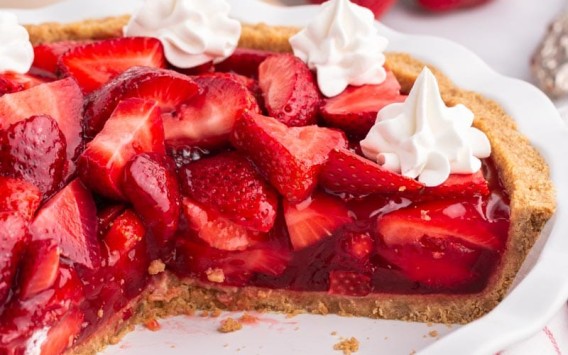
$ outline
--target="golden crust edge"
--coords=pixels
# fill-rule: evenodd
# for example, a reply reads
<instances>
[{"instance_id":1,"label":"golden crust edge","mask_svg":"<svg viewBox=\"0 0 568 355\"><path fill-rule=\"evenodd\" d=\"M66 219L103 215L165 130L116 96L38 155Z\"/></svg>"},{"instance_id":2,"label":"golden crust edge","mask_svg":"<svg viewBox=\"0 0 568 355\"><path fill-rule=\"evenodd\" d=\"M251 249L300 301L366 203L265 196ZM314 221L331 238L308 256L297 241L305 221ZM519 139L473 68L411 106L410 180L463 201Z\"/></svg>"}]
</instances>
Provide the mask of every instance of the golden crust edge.
<instances>
[{"instance_id":1,"label":"golden crust edge","mask_svg":"<svg viewBox=\"0 0 568 355\"><path fill-rule=\"evenodd\" d=\"M527 254L556 208L554 188L549 177L549 169L545 161L524 135L517 130L514 120L495 102L479 94L459 89L438 70L434 69L444 98L448 105L465 104L475 113L474 125L488 134L493 150L492 155L504 185L511 198L511 223L508 241L501 263L485 290L481 294L458 295L421 295L417 298L410 295L376 295L348 300L335 296L318 293L299 293L283 290L269 290L250 287L239 289L198 284L187 280L183 282L167 277L169 286L177 289L193 300L177 298L176 306L164 305L162 311L150 310L155 303L145 299L142 303L139 314L142 318L153 312L166 316L184 309L206 308L213 304L221 309L225 303L218 301L211 303L212 299L227 298L246 309L287 312L294 308L313 313L323 313L324 308L328 313L427 322L456 323L466 323L486 313L498 304L507 291ZM68 24L27 25L31 40L34 44L65 40L80 40L106 38L119 36L129 17L124 16L97 20L91 20ZM288 38L298 30L287 27L274 27L261 25L244 25L239 46L248 48L265 49L282 52L289 51ZM388 53L386 65L395 75L401 83L403 91L408 91L425 63L401 53ZM267 295L262 303L254 304L260 295Z\"/></svg>"}]
</instances>

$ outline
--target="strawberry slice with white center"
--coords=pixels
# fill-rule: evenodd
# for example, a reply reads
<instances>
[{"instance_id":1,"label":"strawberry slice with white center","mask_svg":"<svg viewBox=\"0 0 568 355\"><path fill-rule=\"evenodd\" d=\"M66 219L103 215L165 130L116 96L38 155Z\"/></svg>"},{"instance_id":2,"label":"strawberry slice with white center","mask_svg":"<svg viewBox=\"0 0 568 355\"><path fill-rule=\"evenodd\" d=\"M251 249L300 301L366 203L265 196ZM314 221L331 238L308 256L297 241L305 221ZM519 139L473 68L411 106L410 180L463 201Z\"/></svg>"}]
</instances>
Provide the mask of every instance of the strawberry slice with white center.
<instances>
[{"instance_id":1,"label":"strawberry slice with white center","mask_svg":"<svg viewBox=\"0 0 568 355\"><path fill-rule=\"evenodd\" d=\"M365 296L369 294L372 288L371 283L371 276L362 273L346 271L331 271L329 277L330 286L328 292L332 294L354 296Z\"/></svg>"},{"instance_id":2,"label":"strawberry slice with white center","mask_svg":"<svg viewBox=\"0 0 568 355\"><path fill-rule=\"evenodd\" d=\"M424 186L420 182L390 171L369 160L358 155L346 149L334 149L329 154L329 158L323 167L320 176L320 185L326 189L335 193L344 193L356 196L362 196L373 193L399 193L405 191L420 191Z\"/></svg>"},{"instance_id":3,"label":"strawberry slice with white center","mask_svg":"<svg viewBox=\"0 0 568 355\"><path fill-rule=\"evenodd\" d=\"M348 210L342 202L334 197L321 193L316 193L309 199L299 204L292 204L284 200L284 215L290 238L292 245L295 250L299 250L305 248L333 235L334 232L342 226L352 221Z\"/></svg>"},{"instance_id":4,"label":"strawberry slice with white center","mask_svg":"<svg viewBox=\"0 0 568 355\"><path fill-rule=\"evenodd\" d=\"M315 124L320 103L321 98L312 73L304 62L298 58L290 54L277 54L269 57L260 64L258 71L259 85L262 91L266 108L270 116L275 118L280 121L289 126L302 126Z\"/></svg>"},{"instance_id":5,"label":"strawberry slice with white center","mask_svg":"<svg viewBox=\"0 0 568 355\"><path fill-rule=\"evenodd\" d=\"M0 73L0 96L1 96L7 93L12 93L25 90L49 81L50 80L29 73L25 74L13 73Z\"/></svg>"},{"instance_id":6,"label":"strawberry slice with white center","mask_svg":"<svg viewBox=\"0 0 568 355\"><path fill-rule=\"evenodd\" d=\"M20 292L19 296L23 299L28 299L39 293L52 287L55 282L59 272L60 254L57 243L53 240L33 240L27 249L26 258L21 271L20 278Z\"/></svg>"},{"instance_id":7,"label":"strawberry slice with white center","mask_svg":"<svg viewBox=\"0 0 568 355\"><path fill-rule=\"evenodd\" d=\"M229 152L206 158L190 163L180 169L180 177L182 189L186 195L206 206L215 210L228 219L247 228L267 233L274 225L278 203L278 196L272 187L265 182L248 159L236 152Z\"/></svg>"},{"instance_id":8,"label":"strawberry slice with white center","mask_svg":"<svg viewBox=\"0 0 568 355\"><path fill-rule=\"evenodd\" d=\"M63 54L76 47L81 46L86 44L86 42L76 41L60 41L62 42L43 43L34 47L34 60L32 65L31 72L37 73L43 76L51 76L55 77L57 75L59 59Z\"/></svg>"},{"instance_id":9,"label":"strawberry slice with white center","mask_svg":"<svg viewBox=\"0 0 568 355\"><path fill-rule=\"evenodd\" d=\"M317 126L289 127L273 118L246 112L237 120L231 139L234 146L248 156L276 189L288 200L293 203L301 202L307 198L317 185L317 179L322 166L327 160L330 151L335 148L345 148L347 144L344 134L338 131Z\"/></svg>"},{"instance_id":10,"label":"strawberry slice with white center","mask_svg":"<svg viewBox=\"0 0 568 355\"><path fill-rule=\"evenodd\" d=\"M198 146L209 149L228 144L229 135L233 128L236 120L244 111L259 112L259 107L253 94L240 82L230 75L226 74L210 74L194 78L195 82L202 88L203 93L184 104L175 115L164 115L164 127L167 145L173 147Z\"/></svg>"},{"instance_id":11,"label":"strawberry slice with white center","mask_svg":"<svg viewBox=\"0 0 568 355\"><path fill-rule=\"evenodd\" d=\"M486 249L499 252L503 247L505 241L500 236L504 236L509 225L505 220L487 221L479 209L477 200L468 201L461 202L449 200L424 203L397 210L378 217L377 224L377 231L382 237L385 244L390 247L397 245L415 244L420 242L423 237L455 240L467 246Z\"/></svg>"},{"instance_id":12,"label":"strawberry slice with white center","mask_svg":"<svg viewBox=\"0 0 568 355\"><path fill-rule=\"evenodd\" d=\"M194 230L198 237L212 247L218 249L231 251L247 249L259 241L266 238L265 234L260 232L248 229L241 225L233 222L227 218L213 211L206 209L202 206L188 198L183 198L183 209L190 226Z\"/></svg>"},{"instance_id":13,"label":"strawberry slice with white center","mask_svg":"<svg viewBox=\"0 0 568 355\"><path fill-rule=\"evenodd\" d=\"M11 178L0 176L0 186L3 186L0 190L0 212L17 212L28 221L32 219L42 199L42 194L36 186L22 179Z\"/></svg>"},{"instance_id":14,"label":"strawberry slice with white center","mask_svg":"<svg viewBox=\"0 0 568 355\"><path fill-rule=\"evenodd\" d=\"M16 212L0 212L0 307L5 301L9 294L16 271L18 263L24 252L26 245L29 241L30 237L28 230L28 223Z\"/></svg>"},{"instance_id":15,"label":"strawberry slice with white center","mask_svg":"<svg viewBox=\"0 0 568 355\"><path fill-rule=\"evenodd\" d=\"M387 72L387 77L383 83L376 85L348 86L341 94L325 100L321 106L320 111L324 122L329 126L341 129L349 136L356 138L364 138L376 121L377 113L385 106L392 103L403 102L407 97L400 94L400 85L392 72Z\"/></svg>"},{"instance_id":16,"label":"strawberry slice with white center","mask_svg":"<svg viewBox=\"0 0 568 355\"><path fill-rule=\"evenodd\" d=\"M53 118L57 123L65 138L67 147L67 156L68 160L73 161L78 154L83 140L82 134L83 130L82 128L83 96L80 89L72 77L39 85L23 91L11 94L7 94L0 97L0 130L5 129L10 125L35 115L47 115Z\"/></svg>"},{"instance_id":17,"label":"strawberry slice with white center","mask_svg":"<svg viewBox=\"0 0 568 355\"><path fill-rule=\"evenodd\" d=\"M46 340L41 345L41 354L61 354L73 344L83 327L84 314L78 309L71 309L55 326L51 328L47 334Z\"/></svg>"},{"instance_id":18,"label":"strawberry slice with white center","mask_svg":"<svg viewBox=\"0 0 568 355\"><path fill-rule=\"evenodd\" d=\"M164 68L166 63L161 42L157 38L143 37L124 37L99 41L82 45L71 49L61 56L59 63L62 74L74 76L84 93L89 93L95 90L119 74L134 66L142 66Z\"/></svg>"},{"instance_id":19,"label":"strawberry slice with white center","mask_svg":"<svg viewBox=\"0 0 568 355\"><path fill-rule=\"evenodd\" d=\"M56 241L61 250L61 254L74 262L92 269L97 268L100 263L100 247L96 232L97 224L95 203L91 194L77 178L49 200L38 212L30 228L34 240L52 239Z\"/></svg>"},{"instance_id":20,"label":"strawberry slice with white center","mask_svg":"<svg viewBox=\"0 0 568 355\"><path fill-rule=\"evenodd\" d=\"M57 123L50 116L40 115L29 118L10 125L6 130L0 131L0 174L6 174L17 178L21 178L37 186L46 199L60 188L65 177L64 175L69 163L66 156L66 140Z\"/></svg>"},{"instance_id":21,"label":"strawberry slice with white center","mask_svg":"<svg viewBox=\"0 0 568 355\"><path fill-rule=\"evenodd\" d=\"M132 98L120 102L100 133L88 144L86 149L78 160L78 164L80 176L87 186L99 193L112 199L125 199L121 189L122 175L125 166L131 158L138 154L146 152L152 152L160 154L165 154L163 125L158 104L154 101Z\"/></svg>"},{"instance_id":22,"label":"strawberry slice with white center","mask_svg":"<svg viewBox=\"0 0 568 355\"><path fill-rule=\"evenodd\" d=\"M116 77L96 91L87 97L85 105L85 134L89 137L94 137L103 127L106 121L121 100L132 97L157 101L164 118L178 115L178 111L194 96L202 92L196 82L189 77L171 70L148 67L132 67Z\"/></svg>"}]
</instances>

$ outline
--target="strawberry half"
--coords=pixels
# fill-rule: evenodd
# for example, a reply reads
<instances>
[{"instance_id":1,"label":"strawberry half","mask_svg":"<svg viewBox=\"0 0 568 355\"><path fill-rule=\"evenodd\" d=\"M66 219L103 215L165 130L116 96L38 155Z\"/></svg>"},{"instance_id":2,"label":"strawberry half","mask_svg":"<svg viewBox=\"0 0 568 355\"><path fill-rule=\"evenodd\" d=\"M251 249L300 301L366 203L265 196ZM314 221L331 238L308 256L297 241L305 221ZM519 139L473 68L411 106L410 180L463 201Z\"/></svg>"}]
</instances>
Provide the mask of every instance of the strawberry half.
<instances>
[{"instance_id":1,"label":"strawberry half","mask_svg":"<svg viewBox=\"0 0 568 355\"><path fill-rule=\"evenodd\" d=\"M58 65L60 57L68 51L76 47L86 44L85 42L77 41L59 41L61 42L43 43L34 47L34 60L32 65L31 72L37 73L46 76L51 76L55 77L58 73Z\"/></svg>"},{"instance_id":2,"label":"strawberry half","mask_svg":"<svg viewBox=\"0 0 568 355\"><path fill-rule=\"evenodd\" d=\"M269 57L261 63L258 69L259 85L263 94L265 105L269 115L289 126L302 126L314 124L316 123L318 108L321 98L312 73L304 62L298 58L290 54L276 54Z\"/></svg>"},{"instance_id":3,"label":"strawberry half","mask_svg":"<svg viewBox=\"0 0 568 355\"><path fill-rule=\"evenodd\" d=\"M84 315L79 309L72 309L53 327L49 331L45 340L41 346L41 354L60 354L73 345L83 326Z\"/></svg>"},{"instance_id":4,"label":"strawberry half","mask_svg":"<svg viewBox=\"0 0 568 355\"><path fill-rule=\"evenodd\" d=\"M242 48L237 48L231 56L219 63L215 64L215 70L219 72L233 72L251 78L258 78L258 69L261 63L270 56L274 54L273 52L254 49Z\"/></svg>"},{"instance_id":5,"label":"strawberry half","mask_svg":"<svg viewBox=\"0 0 568 355\"><path fill-rule=\"evenodd\" d=\"M32 219L42 199L42 194L36 186L24 180L0 176L0 186L3 186L0 190L0 212L17 212L28 221Z\"/></svg>"},{"instance_id":6,"label":"strawberry half","mask_svg":"<svg viewBox=\"0 0 568 355\"><path fill-rule=\"evenodd\" d=\"M371 276L362 273L346 271L340 271L336 270L330 272L329 279L330 286L328 292L331 294L354 296L365 296L369 294L372 288L371 283Z\"/></svg>"},{"instance_id":7,"label":"strawberry half","mask_svg":"<svg viewBox=\"0 0 568 355\"><path fill-rule=\"evenodd\" d=\"M10 125L7 129L0 131L0 173L25 180L38 187L45 197L50 196L60 188L64 179L64 173L67 169L68 163L66 155L66 140L56 121L49 116L34 116Z\"/></svg>"},{"instance_id":8,"label":"strawberry half","mask_svg":"<svg viewBox=\"0 0 568 355\"><path fill-rule=\"evenodd\" d=\"M85 132L88 137L94 137L103 127L106 121L121 100L133 97L156 101L159 106L164 117L177 116L180 108L194 96L202 92L199 86L189 77L171 70L146 67L132 67L113 79L98 90L87 97L85 105Z\"/></svg>"},{"instance_id":9,"label":"strawberry half","mask_svg":"<svg viewBox=\"0 0 568 355\"><path fill-rule=\"evenodd\" d=\"M132 204L135 210L152 233L153 237L161 248L167 245L177 230L180 213L180 195L176 171L175 163L171 157L154 153L143 153L136 156L129 161L124 169L122 185L122 190L127 198Z\"/></svg>"},{"instance_id":10,"label":"strawberry half","mask_svg":"<svg viewBox=\"0 0 568 355\"><path fill-rule=\"evenodd\" d=\"M462 197L487 196L490 192L487 180L485 178L481 170L473 174L451 174L445 182L440 185L433 187L425 187L421 195L420 199L427 200L433 200L437 199Z\"/></svg>"},{"instance_id":11,"label":"strawberry half","mask_svg":"<svg viewBox=\"0 0 568 355\"><path fill-rule=\"evenodd\" d=\"M340 94L334 97L325 100L321 106L320 111L322 117L326 125L340 129L346 132L347 135L358 139L364 138L376 121L377 113L388 104L402 102L406 99L406 96L400 94L400 85L394 75L389 70L385 81L378 85L350 86Z\"/></svg>"},{"instance_id":12,"label":"strawberry half","mask_svg":"<svg viewBox=\"0 0 568 355\"><path fill-rule=\"evenodd\" d=\"M97 268L100 263L100 248L96 231L97 225L95 204L90 192L85 188L79 180L75 179L48 201L38 212L30 228L34 240L52 239L57 242L61 250L61 254L74 262L92 269Z\"/></svg>"},{"instance_id":13,"label":"strawberry half","mask_svg":"<svg viewBox=\"0 0 568 355\"><path fill-rule=\"evenodd\" d=\"M248 229L241 225L233 222L227 218L214 211L207 210L202 206L188 198L183 198L183 209L187 220L191 229L195 232L198 237L212 247L218 249L231 251L247 249L266 237L264 233Z\"/></svg>"},{"instance_id":14,"label":"strawberry half","mask_svg":"<svg viewBox=\"0 0 568 355\"><path fill-rule=\"evenodd\" d=\"M245 285L250 278L257 274L276 276L281 275L285 270L290 259L290 253L286 250L279 249L269 245L259 244L249 249L241 251L226 251L213 248L199 240L188 238L178 238L176 249L176 263L172 266L181 273L193 275L204 281L219 282L230 285ZM222 271L215 281L210 280L211 272Z\"/></svg>"},{"instance_id":15,"label":"strawberry half","mask_svg":"<svg viewBox=\"0 0 568 355\"><path fill-rule=\"evenodd\" d=\"M329 154L329 158L323 167L320 176L320 185L331 192L338 193L344 193L356 196L362 196L373 193L398 193L404 191L417 191L423 189L423 184L414 180L388 170L383 168L377 164L346 149L334 149Z\"/></svg>"},{"instance_id":16,"label":"strawberry half","mask_svg":"<svg viewBox=\"0 0 568 355\"><path fill-rule=\"evenodd\" d=\"M348 144L342 132L316 126L296 127L290 128L273 118L246 112L237 121L231 139L234 146L248 156L276 189L288 200L293 203L302 201L308 197L317 185L317 179L323 164L327 161L329 152L335 148L345 148Z\"/></svg>"},{"instance_id":17,"label":"strawberry half","mask_svg":"<svg viewBox=\"0 0 568 355\"><path fill-rule=\"evenodd\" d=\"M180 178L183 190L186 195L206 206L213 209L230 220L249 229L267 233L275 223L278 201L278 194L263 179L256 170L252 163L243 156L236 152L228 152L196 161L185 166L180 171Z\"/></svg>"},{"instance_id":18,"label":"strawberry half","mask_svg":"<svg viewBox=\"0 0 568 355\"><path fill-rule=\"evenodd\" d=\"M505 235L509 224L505 221L499 220L491 222L486 220L479 208L477 200L460 202L449 200L424 203L397 210L378 217L377 224L377 232L382 236L384 243L388 246L402 245L419 243L424 236L431 238L446 239L450 238L467 246L486 249L499 252L504 246L504 241L501 236Z\"/></svg>"},{"instance_id":19,"label":"strawberry half","mask_svg":"<svg viewBox=\"0 0 568 355\"><path fill-rule=\"evenodd\" d=\"M16 212L0 212L0 306L4 304L12 287L12 283L16 273L18 263L23 254L30 237L28 230L28 223Z\"/></svg>"},{"instance_id":20,"label":"strawberry half","mask_svg":"<svg viewBox=\"0 0 568 355\"><path fill-rule=\"evenodd\" d=\"M39 85L24 91L5 95L0 98L0 130L5 129L10 125L36 115L47 115L53 118L57 123L59 128L65 137L67 148L67 157L69 161L73 161L78 154L83 141L82 132L82 128L83 96L80 89L72 77Z\"/></svg>"},{"instance_id":21,"label":"strawberry half","mask_svg":"<svg viewBox=\"0 0 568 355\"><path fill-rule=\"evenodd\" d=\"M12 93L22 91L49 81L50 80L29 73L25 74L13 73L2 73L0 76L0 96L1 96L7 93Z\"/></svg>"},{"instance_id":22,"label":"strawberry half","mask_svg":"<svg viewBox=\"0 0 568 355\"><path fill-rule=\"evenodd\" d=\"M167 145L172 147L197 146L204 148L213 148L227 144L230 133L233 129L236 120L244 111L260 112L255 98L247 88L233 76L226 74L213 74L194 78L195 82L201 87L203 94L194 97L183 105L174 115L164 115L164 127Z\"/></svg>"},{"instance_id":23,"label":"strawberry half","mask_svg":"<svg viewBox=\"0 0 568 355\"><path fill-rule=\"evenodd\" d=\"M21 299L28 299L39 293L52 287L56 280L59 273L60 254L57 243L53 240L35 240L30 243L26 253L26 258L20 273L20 293L19 295Z\"/></svg>"},{"instance_id":24,"label":"strawberry half","mask_svg":"<svg viewBox=\"0 0 568 355\"><path fill-rule=\"evenodd\" d=\"M294 205L287 201L284 201L284 215L291 243L295 250L300 250L316 243L323 239L331 236L340 227L352 221L348 210L341 201L331 196L321 193L317 193L307 200L299 204Z\"/></svg>"},{"instance_id":25,"label":"strawberry half","mask_svg":"<svg viewBox=\"0 0 568 355\"><path fill-rule=\"evenodd\" d=\"M163 127L158 104L154 101L131 98L120 102L100 133L90 142L78 161L79 174L84 183L98 193L113 199L125 199L121 188L122 176L124 168L128 161L136 155L145 152L152 152L164 155L165 151Z\"/></svg>"},{"instance_id":26,"label":"strawberry half","mask_svg":"<svg viewBox=\"0 0 568 355\"><path fill-rule=\"evenodd\" d=\"M61 56L59 64L63 74L73 76L77 81L84 93L90 93L121 73L134 66L142 66L164 68L166 63L161 42L157 38L143 37L125 37L99 41L82 45L71 49Z\"/></svg>"}]
</instances>

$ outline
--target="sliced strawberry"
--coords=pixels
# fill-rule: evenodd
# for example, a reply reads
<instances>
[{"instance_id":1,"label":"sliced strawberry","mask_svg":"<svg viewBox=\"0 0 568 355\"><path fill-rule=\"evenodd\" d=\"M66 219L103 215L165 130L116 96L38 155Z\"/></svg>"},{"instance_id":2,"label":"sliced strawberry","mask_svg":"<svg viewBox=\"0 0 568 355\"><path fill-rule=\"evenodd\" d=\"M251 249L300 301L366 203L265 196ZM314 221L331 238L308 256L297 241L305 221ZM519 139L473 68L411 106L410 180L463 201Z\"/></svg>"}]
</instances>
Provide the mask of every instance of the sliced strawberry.
<instances>
[{"instance_id":1,"label":"sliced strawberry","mask_svg":"<svg viewBox=\"0 0 568 355\"><path fill-rule=\"evenodd\" d=\"M329 158L326 164L324 165L320 175L320 185L331 192L338 193L344 193L356 196L362 196L373 193L397 193L405 191L417 191L423 189L423 184L414 180L388 170L383 168L377 164L346 149L334 149L329 154Z\"/></svg>"},{"instance_id":2,"label":"sliced strawberry","mask_svg":"<svg viewBox=\"0 0 568 355\"><path fill-rule=\"evenodd\" d=\"M0 176L0 186L3 186L0 190L0 212L19 212L26 220L30 221L33 217L42 199L42 194L36 186L24 180Z\"/></svg>"},{"instance_id":3,"label":"sliced strawberry","mask_svg":"<svg viewBox=\"0 0 568 355\"><path fill-rule=\"evenodd\" d=\"M446 201L438 201L419 204L388 213L379 217L377 221L377 231L382 236L384 243L388 246L411 244L419 243L424 236L432 238L455 240L465 245L497 251L501 250L505 244L503 238L506 234L508 222L504 220L487 221L479 207L479 203L475 200L459 202L450 200Z\"/></svg>"},{"instance_id":4,"label":"sliced strawberry","mask_svg":"<svg viewBox=\"0 0 568 355\"><path fill-rule=\"evenodd\" d=\"M137 217L135 213L130 210L126 210L113 221L103 239L110 255L114 262L119 257L126 256L145 236L146 230L142 221ZM115 255L113 259L113 254Z\"/></svg>"},{"instance_id":5,"label":"sliced strawberry","mask_svg":"<svg viewBox=\"0 0 568 355\"><path fill-rule=\"evenodd\" d=\"M94 137L103 127L106 121L121 100L134 97L157 101L162 113L165 117L176 116L183 105L201 91L197 83L187 76L170 70L147 67L133 67L113 79L100 89L93 93L87 98L85 106L85 132L88 137Z\"/></svg>"},{"instance_id":6,"label":"sliced strawberry","mask_svg":"<svg viewBox=\"0 0 568 355\"><path fill-rule=\"evenodd\" d=\"M58 124L59 128L64 134L67 147L67 158L72 161L79 152L82 141L82 124L83 96L80 89L76 83L72 78L69 78L39 85L24 91L5 95L0 98L0 130L5 129L10 125L35 115L48 115L54 119Z\"/></svg>"},{"instance_id":7,"label":"sliced strawberry","mask_svg":"<svg viewBox=\"0 0 568 355\"><path fill-rule=\"evenodd\" d=\"M14 277L16 273L17 265L24 252L26 245L29 241L30 237L28 230L28 224L17 212L0 212L0 306L4 304L9 295Z\"/></svg>"},{"instance_id":8,"label":"sliced strawberry","mask_svg":"<svg viewBox=\"0 0 568 355\"><path fill-rule=\"evenodd\" d=\"M315 124L321 98L313 76L307 65L298 58L290 54L277 54L269 57L261 63L258 69L259 84L262 91L266 108L270 116L275 118L289 126L302 126Z\"/></svg>"},{"instance_id":9,"label":"sliced strawberry","mask_svg":"<svg viewBox=\"0 0 568 355\"><path fill-rule=\"evenodd\" d=\"M120 102L100 133L90 142L78 161L80 177L91 189L105 196L115 199L125 199L121 189L122 176L124 168L128 161L136 155L145 152L154 152L160 154L165 154L163 127L158 104L154 101L131 98Z\"/></svg>"},{"instance_id":10,"label":"sliced strawberry","mask_svg":"<svg viewBox=\"0 0 568 355\"><path fill-rule=\"evenodd\" d=\"M342 249L350 255L357 259L365 261L369 259L371 255L376 250L375 242L368 232L362 233L349 233L346 237L341 240Z\"/></svg>"},{"instance_id":11,"label":"sliced strawberry","mask_svg":"<svg viewBox=\"0 0 568 355\"><path fill-rule=\"evenodd\" d=\"M114 220L126 210L126 206L122 204L115 204L113 205L106 206L97 211L97 227L99 238L102 238L104 236Z\"/></svg>"},{"instance_id":12,"label":"sliced strawberry","mask_svg":"<svg viewBox=\"0 0 568 355\"><path fill-rule=\"evenodd\" d=\"M382 247L378 251L379 255L387 261L390 269L400 269L407 278L413 281L438 289L458 289L459 287L472 281L477 275L475 260L479 259L479 251L474 250L450 243L444 243L443 247L439 247L434 249L408 246L399 246L395 248Z\"/></svg>"},{"instance_id":13,"label":"sliced strawberry","mask_svg":"<svg viewBox=\"0 0 568 355\"><path fill-rule=\"evenodd\" d=\"M342 202L334 197L321 193L316 193L311 198L297 205L284 201L284 215L291 242L295 250L299 250L314 244L321 240L330 236L339 228L352 220L347 209Z\"/></svg>"},{"instance_id":14,"label":"sliced strawberry","mask_svg":"<svg viewBox=\"0 0 568 355\"><path fill-rule=\"evenodd\" d=\"M38 212L32 224L31 229L34 240L52 239L57 242L61 250L61 254L74 262L92 269L97 268L100 263L100 248L96 231L97 225L95 204L90 192L85 188L79 180L75 179L63 189L50 199Z\"/></svg>"},{"instance_id":15,"label":"sliced strawberry","mask_svg":"<svg viewBox=\"0 0 568 355\"><path fill-rule=\"evenodd\" d=\"M346 148L347 142L342 132L315 126L297 127L290 128L273 118L246 112L237 120L231 139L234 146L251 158L261 172L282 195L292 203L302 201L308 197L316 186L318 176L322 166L327 160L329 152L335 148Z\"/></svg>"},{"instance_id":16,"label":"sliced strawberry","mask_svg":"<svg viewBox=\"0 0 568 355\"><path fill-rule=\"evenodd\" d=\"M46 339L41 346L41 354L59 354L64 353L66 349L70 348L74 343L76 339L83 327L84 315L79 309L72 309L53 327L48 331Z\"/></svg>"},{"instance_id":17,"label":"sliced strawberry","mask_svg":"<svg viewBox=\"0 0 568 355\"><path fill-rule=\"evenodd\" d=\"M330 285L328 293L332 294L354 296L365 296L369 294L372 288L371 283L371 277L365 274L347 271L336 271L330 271L329 280Z\"/></svg>"},{"instance_id":18,"label":"sliced strawberry","mask_svg":"<svg viewBox=\"0 0 568 355\"><path fill-rule=\"evenodd\" d=\"M49 80L29 73L25 74L11 73L2 73L0 76L0 96L1 96L7 93L12 93L29 89L30 88L46 82Z\"/></svg>"},{"instance_id":19,"label":"sliced strawberry","mask_svg":"<svg viewBox=\"0 0 568 355\"><path fill-rule=\"evenodd\" d=\"M26 253L26 258L20 274L20 292L19 296L23 299L28 299L39 293L52 287L59 273L60 254L57 243L53 240L35 240L30 243Z\"/></svg>"},{"instance_id":20,"label":"sliced strawberry","mask_svg":"<svg viewBox=\"0 0 568 355\"><path fill-rule=\"evenodd\" d=\"M85 42L75 41L62 41L58 42L41 44L34 47L34 59L31 71L39 73L43 75L50 75L54 77L57 75L59 58L68 51L74 48L85 44Z\"/></svg>"},{"instance_id":21,"label":"sliced strawberry","mask_svg":"<svg viewBox=\"0 0 568 355\"><path fill-rule=\"evenodd\" d=\"M157 38L143 37L124 37L99 41L82 45L71 49L61 56L60 61L61 70L64 74L74 76L84 93L90 93L121 73L134 66L143 66L159 68L164 68L166 63L161 42Z\"/></svg>"},{"instance_id":22,"label":"sliced strawberry","mask_svg":"<svg viewBox=\"0 0 568 355\"><path fill-rule=\"evenodd\" d=\"M124 170L122 188L125 195L151 232L160 247L166 246L177 230L180 213L180 196L175 163L171 157L154 153L143 153L136 156L129 161Z\"/></svg>"},{"instance_id":23,"label":"sliced strawberry","mask_svg":"<svg viewBox=\"0 0 568 355\"><path fill-rule=\"evenodd\" d=\"M204 281L220 282L231 285L243 285L256 274L278 276L284 272L290 259L290 252L268 245L259 245L243 251L225 251L213 248L199 240L188 238L178 238L176 252L176 264L172 266L181 273L197 276ZM215 273L215 279L211 280L211 272Z\"/></svg>"},{"instance_id":24,"label":"sliced strawberry","mask_svg":"<svg viewBox=\"0 0 568 355\"><path fill-rule=\"evenodd\" d=\"M38 187L45 197L50 196L60 188L64 179L63 175L68 165L66 154L66 140L56 121L49 116L33 116L29 118L10 125L6 130L0 131L0 173L25 180Z\"/></svg>"},{"instance_id":25,"label":"sliced strawberry","mask_svg":"<svg viewBox=\"0 0 568 355\"><path fill-rule=\"evenodd\" d=\"M226 145L230 133L233 129L236 119L245 111L259 112L259 108L254 97L245 86L227 74L219 75L215 74L193 78L203 90L203 94L195 97L180 108L176 115L164 115L164 127L167 145L172 147L195 146L210 148Z\"/></svg>"},{"instance_id":26,"label":"sliced strawberry","mask_svg":"<svg viewBox=\"0 0 568 355\"><path fill-rule=\"evenodd\" d=\"M57 324L69 314L78 309L80 305L84 300L83 286L74 269L61 263L57 278L51 290L37 295L27 300L15 299L4 308L0 322L0 354L23 354L30 350L31 345L36 345L31 340L36 332L40 332L45 329L57 328Z\"/></svg>"},{"instance_id":27,"label":"sliced strawberry","mask_svg":"<svg viewBox=\"0 0 568 355\"><path fill-rule=\"evenodd\" d=\"M278 201L278 195L271 186L267 184L255 169L251 162L237 152L229 152L202 159L187 165L180 170L180 176L183 193L202 204L217 211L226 218L247 228L267 233L275 223Z\"/></svg>"},{"instance_id":28,"label":"sliced strawberry","mask_svg":"<svg viewBox=\"0 0 568 355\"><path fill-rule=\"evenodd\" d=\"M432 199L451 198L464 197L485 196L489 195L490 192L487 180L485 179L481 170L473 174L451 174L445 182L440 185L433 187L425 187L421 195L421 199Z\"/></svg>"},{"instance_id":29,"label":"sliced strawberry","mask_svg":"<svg viewBox=\"0 0 568 355\"><path fill-rule=\"evenodd\" d=\"M183 198L183 209L187 220L191 229L193 229L197 236L213 248L230 251L247 249L257 243L258 241L266 238L265 234L248 229L241 225L233 222L227 218L213 211L207 211L204 207L188 198Z\"/></svg>"},{"instance_id":30,"label":"sliced strawberry","mask_svg":"<svg viewBox=\"0 0 568 355\"><path fill-rule=\"evenodd\" d=\"M215 64L215 69L220 72L233 72L251 78L258 78L258 68L261 63L270 56L274 54L273 52L253 49L241 48L237 48L231 56L219 63Z\"/></svg>"},{"instance_id":31,"label":"sliced strawberry","mask_svg":"<svg viewBox=\"0 0 568 355\"><path fill-rule=\"evenodd\" d=\"M329 99L325 99L320 109L321 114L326 125L340 129L346 132L349 136L360 139L364 138L376 121L377 113L385 106L392 103L403 102L407 97L400 94L400 85L392 72L387 72L386 80L383 83L376 85L350 86L340 94Z\"/></svg>"}]
</instances>

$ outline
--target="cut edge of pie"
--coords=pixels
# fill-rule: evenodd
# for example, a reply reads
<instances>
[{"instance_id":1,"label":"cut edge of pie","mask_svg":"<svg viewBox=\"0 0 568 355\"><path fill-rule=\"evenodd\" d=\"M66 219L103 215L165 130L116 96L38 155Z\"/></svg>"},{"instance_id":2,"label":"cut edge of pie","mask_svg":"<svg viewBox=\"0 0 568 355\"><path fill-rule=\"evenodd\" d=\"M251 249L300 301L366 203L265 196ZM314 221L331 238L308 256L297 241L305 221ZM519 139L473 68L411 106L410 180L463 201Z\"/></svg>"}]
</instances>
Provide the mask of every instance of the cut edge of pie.
<instances>
[{"instance_id":1,"label":"cut edge of pie","mask_svg":"<svg viewBox=\"0 0 568 355\"><path fill-rule=\"evenodd\" d=\"M181 279L167 271L154 276L146 290L126 307L132 309L134 316L123 322L121 312L109 320L109 324L87 341L71 349L71 353L93 353L115 342L136 324L160 317L182 314L191 314L199 309L204 310L222 309L233 310L277 311L292 314L301 313L334 314L425 322L454 323L467 323L487 313L502 300L528 253L556 208L554 188L549 176L549 168L544 159L523 134L517 130L515 121L495 102L476 93L459 89L439 71L434 69L445 102L450 106L461 103L470 108L475 114L474 126L485 132L492 144L492 157L504 187L510 198L510 228L506 246L499 264L482 292L473 294L435 294L423 295L373 294L362 297L349 297L318 292L307 292L250 287L233 287L207 284L191 279ZM119 36L129 17L123 16L66 24L50 23L26 26L33 44L66 40L99 39ZM243 26L239 47L285 52L291 50L287 39L298 30L290 27L276 27L261 24ZM387 53L386 67L394 73L402 87L402 92L408 92L425 64L405 53Z\"/></svg>"}]
</instances>

